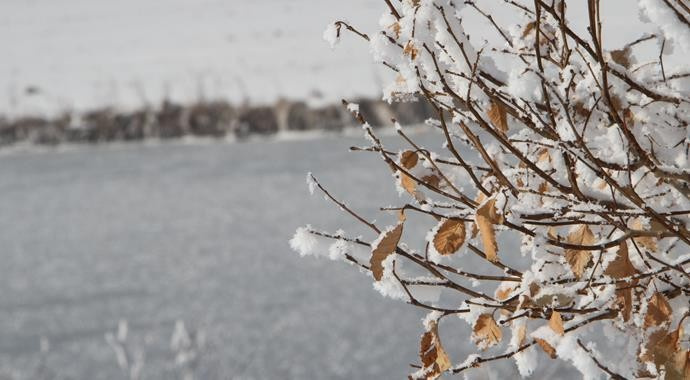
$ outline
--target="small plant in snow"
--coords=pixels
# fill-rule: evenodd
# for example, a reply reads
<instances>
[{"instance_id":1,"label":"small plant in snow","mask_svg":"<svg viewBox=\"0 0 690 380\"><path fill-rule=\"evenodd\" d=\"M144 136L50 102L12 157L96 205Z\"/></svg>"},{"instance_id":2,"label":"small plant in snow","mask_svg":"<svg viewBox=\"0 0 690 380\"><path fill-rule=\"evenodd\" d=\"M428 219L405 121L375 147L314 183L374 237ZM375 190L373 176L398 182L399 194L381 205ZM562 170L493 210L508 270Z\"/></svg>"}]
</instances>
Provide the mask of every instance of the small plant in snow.
<instances>
[{"instance_id":1,"label":"small plant in snow","mask_svg":"<svg viewBox=\"0 0 690 380\"><path fill-rule=\"evenodd\" d=\"M171 339L170 347L174 355L174 360L175 366L182 380L193 380L196 378L195 374L200 365L206 342L205 335L202 330L188 331L183 320L177 320L175 325Z\"/></svg>"},{"instance_id":2,"label":"small plant in snow","mask_svg":"<svg viewBox=\"0 0 690 380\"><path fill-rule=\"evenodd\" d=\"M141 373L144 363L144 351L139 347L134 346L128 342L129 328L127 320L119 320L116 333L109 332L104 335L107 343L114 351L119 368L123 371L126 379L133 380L139 380L141 377Z\"/></svg>"},{"instance_id":3,"label":"small plant in snow","mask_svg":"<svg viewBox=\"0 0 690 380\"><path fill-rule=\"evenodd\" d=\"M428 310L421 341L418 368L410 377L431 379L507 359L514 360L521 376L528 376L551 359L569 362L586 377L689 379L690 232L688 228L690 174L688 170L690 103L690 8L685 0L639 0L640 28L652 26L652 32L631 36L624 46L604 46L607 14L600 12L599 1L507 0L488 3L439 0L385 0L386 9L376 33L368 34L343 21L335 22L324 35L333 46L346 30L369 42L376 60L391 70L393 80L384 89L384 99L393 102L421 98L432 105L438 116L427 123L437 133L444 148L435 152L421 146L396 123L397 132L410 148L396 153L386 148L354 105L345 104L362 126L370 145L354 149L377 154L390 169L403 199L400 206L381 209L398 213L398 221L389 227L377 226L337 199L310 174L308 183L374 232L371 239L347 237L344 232L328 233L307 226L298 230L290 245L302 255L319 254L353 263L372 276L375 288L385 295ZM478 352L467 358L455 358L444 349L439 327L449 317L466 320ZM478 42L466 33L463 20L483 19L491 33ZM427 218L428 231L406 230L406 221L413 216ZM579 6L586 20L574 20L571 15ZM498 14L511 15L501 23ZM414 240L425 242L415 250Z\"/></svg>"}]
</instances>

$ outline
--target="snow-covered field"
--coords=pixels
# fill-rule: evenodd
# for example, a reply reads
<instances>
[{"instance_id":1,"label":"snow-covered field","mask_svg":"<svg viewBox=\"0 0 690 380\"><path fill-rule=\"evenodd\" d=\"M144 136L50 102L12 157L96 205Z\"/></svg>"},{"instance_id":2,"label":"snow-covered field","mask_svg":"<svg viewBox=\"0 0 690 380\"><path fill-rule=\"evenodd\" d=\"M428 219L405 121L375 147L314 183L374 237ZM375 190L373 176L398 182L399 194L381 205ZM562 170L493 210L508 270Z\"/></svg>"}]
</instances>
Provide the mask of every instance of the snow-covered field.
<instances>
[{"instance_id":1,"label":"snow-covered field","mask_svg":"<svg viewBox=\"0 0 690 380\"><path fill-rule=\"evenodd\" d=\"M184 103L213 97L234 102L268 103L283 97L319 103L337 101L344 97L377 96L391 73L373 65L368 46L360 39L350 36L344 38L335 50L330 50L321 37L327 23L337 19L347 20L367 32L376 31L378 18L385 10L385 2L378 0L255 0L251 1L229 0L2 0L0 4L0 115L53 114L66 111L80 111L106 106L129 108L158 103L165 98ZM637 10L633 0L612 0L601 3L607 20L604 38L606 47L618 48L628 39L649 31L637 24ZM466 19L466 28L477 42L497 36L485 19L473 17ZM569 3L575 30L584 30L587 18L582 4ZM512 21L513 14L493 12L495 19ZM490 11L496 5L488 1L484 6Z\"/></svg>"},{"instance_id":2,"label":"snow-covered field","mask_svg":"<svg viewBox=\"0 0 690 380\"><path fill-rule=\"evenodd\" d=\"M234 0L2 0L0 4L0 114L41 114L106 106L133 107L160 102L164 97L183 102L195 101L203 97L258 103L271 102L282 96L319 102L338 100L344 96L364 95L371 96L378 93L380 81L365 44L351 39L332 52L321 37L327 23L337 18L352 19L363 25L374 25L385 4L372 0L295 0L285 1L263 0L244 1Z\"/></svg>"}]
</instances>

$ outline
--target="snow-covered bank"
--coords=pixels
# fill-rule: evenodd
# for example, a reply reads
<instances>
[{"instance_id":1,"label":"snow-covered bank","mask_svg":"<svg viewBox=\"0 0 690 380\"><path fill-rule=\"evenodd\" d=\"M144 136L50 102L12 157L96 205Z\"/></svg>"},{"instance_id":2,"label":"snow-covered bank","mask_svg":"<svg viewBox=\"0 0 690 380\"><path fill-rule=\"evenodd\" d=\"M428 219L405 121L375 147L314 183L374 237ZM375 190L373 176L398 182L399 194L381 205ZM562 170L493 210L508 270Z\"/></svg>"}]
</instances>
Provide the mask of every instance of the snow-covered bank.
<instances>
[{"instance_id":1,"label":"snow-covered bank","mask_svg":"<svg viewBox=\"0 0 690 380\"><path fill-rule=\"evenodd\" d=\"M335 104L313 107L304 102L292 102L282 100L270 106L234 106L226 102L198 102L187 106L165 102L159 107L146 107L131 111L124 111L108 108L78 114L68 113L54 118L26 117L9 120L0 118L0 148L15 145L48 145L129 141L191 137L211 137L220 139L245 140L251 136L264 136L308 131L339 132L354 122L352 117L342 105ZM434 112L426 101L388 104L380 100L357 99L363 114L368 122L375 126L388 125L392 117L406 124L417 124L432 116Z\"/></svg>"}]
</instances>

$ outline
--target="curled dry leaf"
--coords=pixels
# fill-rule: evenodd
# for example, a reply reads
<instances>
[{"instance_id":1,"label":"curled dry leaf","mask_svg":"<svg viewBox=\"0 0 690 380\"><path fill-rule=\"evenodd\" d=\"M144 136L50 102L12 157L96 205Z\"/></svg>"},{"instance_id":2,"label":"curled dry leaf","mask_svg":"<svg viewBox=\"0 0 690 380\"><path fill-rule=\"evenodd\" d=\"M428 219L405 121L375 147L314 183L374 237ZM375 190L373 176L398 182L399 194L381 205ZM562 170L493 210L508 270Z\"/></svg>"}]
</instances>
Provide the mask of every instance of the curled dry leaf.
<instances>
[{"instance_id":1,"label":"curled dry leaf","mask_svg":"<svg viewBox=\"0 0 690 380\"><path fill-rule=\"evenodd\" d=\"M440 182L440 178L439 176L435 174L430 174L432 175L428 175L421 178L422 181L427 184L434 188L439 188Z\"/></svg>"},{"instance_id":2,"label":"curled dry leaf","mask_svg":"<svg viewBox=\"0 0 690 380\"><path fill-rule=\"evenodd\" d=\"M405 150L407 151L403 151L400 155L400 163L404 168L409 169L413 168L418 163L418 159L419 159L418 153L415 152L410 150Z\"/></svg>"},{"instance_id":3,"label":"curled dry leaf","mask_svg":"<svg viewBox=\"0 0 690 380\"><path fill-rule=\"evenodd\" d=\"M588 116L589 112L588 108L582 103L582 102L578 101L574 104L573 108L576 114L584 118Z\"/></svg>"},{"instance_id":4,"label":"curled dry leaf","mask_svg":"<svg viewBox=\"0 0 690 380\"><path fill-rule=\"evenodd\" d=\"M395 34L395 38L398 39L400 37L401 31L401 24L398 22L396 22L388 26L393 32Z\"/></svg>"},{"instance_id":5,"label":"curled dry leaf","mask_svg":"<svg viewBox=\"0 0 690 380\"><path fill-rule=\"evenodd\" d=\"M507 114L505 109L501 103L495 101L492 101L487 113L487 115L495 127L497 128L504 134L508 131Z\"/></svg>"},{"instance_id":6,"label":"curled dry leaf","mask_svg":"<svg viewBox=\"0 0 690 380\"><path fill-rule=\"evenodd\" d=\"M549 321L549 327L560 336L563 336L565 332L564 330L563 321L560 313L559 312L554 310Z\"/></svg>"},{"instance_id":7,"label":"curled dry leaf","mask_svg":"<svg viewBox=\"0 0 690 380\"><path fill-rule=\"evenodd\" d=\"M632 315L633 298L633 294L632 287L627 282L623 284L625 284L626 288L618 289L616 291L616 296L615 305L617 305L621 313L624 322L629 321Z\"/></svg>"},{"instance_id":8,"label":"curled dry leaf","mask_svg":"<svg viewBox=\"0 0 690 380\"><path fill-rule=\"evenodd\" d=\"M625 241L620 244L616 257L607 267L604 273L609 276L615 279L620 279L633 276L637 273L637 271L629 259L629 255L627 243ZM633 295L632 288L637 283L637 279L632 281L627 281L618 285L619 287L616 291L616 296L615 305L617 305L622 314L623 320L627 322L630 318L632 314L632 299Z\"/></svg>"},{"instance_id":9,"label":"curled dry leaf","mask_svg":"<svg viewBox=\"0 0 690 380\"><path fill-rule=\"evenodd\" d=\"M503 301L508 299L513 291L515 290L516 286L513 284L508 284L504 283L496 289L495 294L495 298L500 301Z\"/></svg>"},{"instance_id":10,"label":"curled dry leaf","mask_svg":"<svg viewBox=\"0 0 690 380\"><path fill-rule=\"evenodd\" d=\"M476 345L483 350L499 343L502 338L502 332L491 314L481 314L474 325L472 338Z\"/></svg>"},{"instance_id":11,"label":"curled dry leaf","mask_svg":"<svg viewBox=\"0 0 690 380\"><path fill-rule=\"evenodd\" d=\"M629 255L627 243L624 241L619 245L619 249L616 254L616 258L610 262L605 271L605 274L615 279L620 279L628 277L635 275L637 271L630 260Z\"/></svg>"},{"instance_id":12,"label":"curled dry leaf","mask_svg":"<svg viewBox=\"0 0 690 380\"><path fill-rule=\"evenodd\" d=\"M587 265L589 264L592 256L590 250L570 249L565 250L565 257L570 267L576 278L581 278ZM582 225L570 233L567 238L567 243L578 245L591 245L595 243L594 235L593 234L587 225Z\"/></svg>"},{"instance_id":13,"label":"curled dry leaf","mask_svg":"<svg viewBox=\"0 0 690 380\"><path fill-rule=\"evenodd\" d=\"M556 228L552 226L549 226L547 230L547 236L552 239L555 240L560 240L560 237Z\"/></svg>"},{"instance_id":14,"label":"curled dry leaf","mask_svg":"<svg viewBox=\"0 0 690 380\"><path fill-rule=\"evenodd\" d=\"M491 199L477 209L475 217L475 222L478 228L482 242L484 251L488 260L494 262L498 261L497 254L498 250L494 228L494 224L502 223L502 216L497 213L495 207L495 199Z\"/></svg>"},{"instance_id":15,"label":"curled dry leaf","mask_svg":"<svg viewBox=\"0 0 690 380\"><path fill-rule=\"evenodd\" d=\"M413 178L406 174L402 172L400 172L400 176L401 185L408 193L416 198L417 198L418 193L417 195L416 185L417 186L416 182Z\"/></svg>"},{"instance_id":16,"label":"curled dry leaf","mask_svg":"<svg viewBox=\"0 0 690 380\"><path fill-rule=\"evenodd\" d=\"M644 327L648 328L662 325L670 321L672 312L672 310L665 296L661 292L656 292L649 300L644 322Z\"/></svg>"},{"instance_id":17,"label":"curled dry leaf","mask_svg":"<svg viewBox=\"0 0 690 380\"><path fill-rule=\"evenodd\" d=\"M646 249L652 252L656 252L658 248L657 243L657 238L652 236L642 236L640 237L636 237L633 239L637 244ZM638 217L633 220L630 227L635 230L646 230L643 224L643 220ZM661 227L658 223L652 222L651 225L651 231L655 232L659 232L663 231L663 227Z\"/></svg>"},{"instance_id":18,"label":"curled dry leaf","mask_svg":"<svg viewBox=\"0 0 690 380\"><path fill-rule=\"evenodd\" d=\"M548 163L552 162L552 158L548 150L549 149L543 148L538 152L538 158L537 162L540 163Z\"/></svg>"},{"instance_id":19,"label":"curled dry leaf","mask_svg":"<svg viewBox=\"0 0 690 380\"><path fill-rule=\"evenodd\" d=\"M409 175L401 170L399 171L400 179L400 185L404 190L415 198L420 203L425 201L425 197L418 189L419 181L433 188L440 188L440 182L441 178L435 169L431 169L429 174L422 176L418 180ZM419 155L416 151L407 150L402 152L399 156L400 165L408 171L416 167L419 162Z\"/></svg>"},{"instance_id":20,"label":"curled dry leaf","mask_svg":"<svg viewBox=\"0 0 690 380\"><path fill-rule=\"evenodd\" d=\"M530 22L525 26L523 30L522 37L523 39L529 35L536 27L536 23L537 22L534 21Z\"/></svg>"},{"instance_id":21,"label":"curled dry leaf","mask_svg":"<svg viewBox=\"0 0 690 380\"><path fill-rule=\"evenodd\" d=\"M690 378L690 363L687 356L690 355L690 351L682 349L680 342L683 332L682 326L678 326L677 330L671 331L664 329L656 330L651 334L644 345L640 357L643 361L654 363L658 371L663 367L666 373L665 378L675 380L681 380Z\"/></svg>"},{"instance_id":22,"label":"curled dry leaf","mask_svg":"<svg viewBox=\"0 0 690 380\"><path fill-rule=\"evenodd\" d=\"M401 222L394 227L383 232L378 244L373 248L370 260L370 265L371 271L376 281L380 281L383 276L383 262L388 256L394 252L402 235L403 227L403 223Z\"/></svg>"},{"instance_id":23,"label":"curled dry leaf","mask_svg":"<svg viewBox=\"0 0 690 380\"><path fill-rule=\"evenodd\" d=\"M415 60L417 56L418 52L418 51L413 42L411 40L409 41L408 41L403 50L403 55L407 55L413 60Z\"/></svg>"},{"instance_id":24,"label":"curled dry leaf","mask_svg":"<svg viewBox=\"0 0 690 380\"><path fill-rule=\"evenodd\" d=\"M623 119L625 122L628 128L630 128L634 127L635 121L636 120L635 115L629 107L623 111Z\"/></svg>"},{"instance_id":25,"label":"curled dry leaf","mask_svg":"<svg viewBox=\"0 0 690 380\"><path fill-rule=\"evenodd\" d=\"M417 200L419 195L417 192L417 184L415 180L404 172L400 171L399 173L400 177L400 186ZM419 158L417 153L410 150L405 150L400 155L400 163L402 167L409 170L416 166Z\"/></svg>"},{"instance_id":26,"label":"curled dry leaf","mask_svg":"<svg viewBox=\"0 0 690 380\"><path fill-rule=\"evenodd\" d=\"M548 342L544 340L539 338L535 338L536 343L542 348L545 353L549 355L552 359L556 359L557 357L555 348L548 343Z\"/></svg>"},{"instance_id":27,"label":"curled dry leaf","mask_svg":"<svg viewBox=\"0 0 690 380\"><path fill-rule=\"evenodd\" d=\"M631 62L631 56L630 58L631 50L628 46L627 48L617 50L613 50L610 52L612 60L617 63L627 68L630 68Z\"/></svg>"},{"instance_id":28,"label":"curled dry leaf","mask_svg":"<svg viewBox=\"0 0 690 380\"><path fill-rule=\"evenodd\" d=\"M532 297L536 296L539 292L540 292L541 288L536 282L531 282L529 285L529 296Z\"/></svg>"},{"instance_id":29,"label":"curled dry leaf","mask_svg":"<svg viewBox=\"0 0 690 380\"><path fill-rule=\"evenodd\" d=\"M429 380L438 378L442 373L451 367L450 360L441 343L440 338L438 335L438 327L436 322L432 322L429 330L423 334L420 344L420 357L423 367L421 372L423 375L421 378Z\"/></svg>"},{"instance_id":30,"label":"curled dry leaf","mask_svg":"<svg viewBox=\"0 0 690 380\"><path fill-rule=\"evenodd\" d=\"M454 253L459 250L462 245L464 244L466 232L464 221L449 219L444 219L441 223L433 239L434 249L442 255L449 255Z\"/></svg>"}]
</instances>

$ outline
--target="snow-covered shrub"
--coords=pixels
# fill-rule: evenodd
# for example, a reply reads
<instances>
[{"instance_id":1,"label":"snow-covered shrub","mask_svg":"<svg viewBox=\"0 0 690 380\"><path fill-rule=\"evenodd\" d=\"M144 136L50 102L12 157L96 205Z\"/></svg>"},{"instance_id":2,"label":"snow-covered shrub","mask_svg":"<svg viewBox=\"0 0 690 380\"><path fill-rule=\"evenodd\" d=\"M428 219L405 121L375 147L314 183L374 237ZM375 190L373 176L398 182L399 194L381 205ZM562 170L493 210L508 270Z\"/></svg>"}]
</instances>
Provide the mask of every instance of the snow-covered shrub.
<instances>
[{"instance_id":1,"label":"snow-covered shrub","mask_svg":"<svg viewBox=\"0 0 690 380\"><path fill-rule=\"evenodd\" d=\"M396 123L397 133L411 148L396 153L385 147L354 104L346 104L363 128L370 145L355 150L377 153L392 171L402 197L401 206L381 209L398 213L398 222L388 227L378 226L335 198L310 174L308 183L373 231L371 240L300 227L290 245L304 255L321 255L354 263L373 278L375 288L383 294L429 310L421 343L419 368L410 378L435 378L445 373L457 373L501 359L515 360L520 375L527 376L550 358L571 364L586 377L689 379L690 367L687 332L690 322L690 232L688 228L690 174L688 168L690 105L690 9L684 0L638 0L640 34L625 36L628 43L622 46L604 46L607 16L600 11L599 1L509 0L486 2L434 0L383 0L386 8L376 33L366 33L340 20L327 29L325 37L333 46L346 30L368 41L376 60L392 70L392 80L384 89L384 99L394 103L420 98L433 106L438 116L426 122L436 132L443 148L434 152L421 146ZM441 343L439 327L449 316L466 320L478 352L467 358L451 358ZM428 231L404 230L411 213L428 216ZM486 30L469 33L464 27L472 19L485 21ZM415 250L414 240L426 240L424 249ZM634 1L619 1L620 6L635 7ZM577 7L583 16L575 19Z\"/></svg>"}]
</instances>

